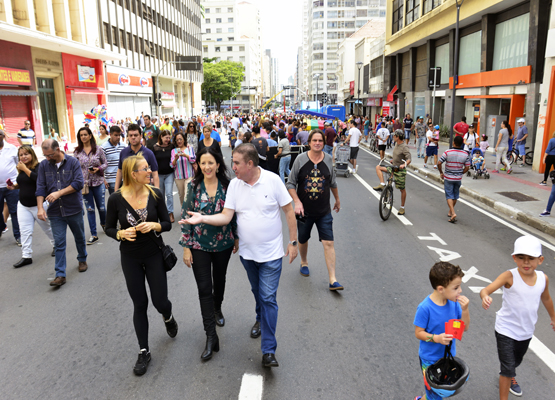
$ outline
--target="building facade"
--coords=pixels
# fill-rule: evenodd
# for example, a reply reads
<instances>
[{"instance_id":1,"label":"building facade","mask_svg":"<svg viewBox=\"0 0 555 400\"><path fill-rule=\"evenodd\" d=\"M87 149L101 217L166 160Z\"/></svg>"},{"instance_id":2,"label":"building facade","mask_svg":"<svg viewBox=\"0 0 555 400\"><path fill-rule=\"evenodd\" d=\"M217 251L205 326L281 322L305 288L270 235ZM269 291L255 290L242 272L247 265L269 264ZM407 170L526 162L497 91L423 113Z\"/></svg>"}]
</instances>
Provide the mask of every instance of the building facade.
<instances>
[{"instance_id":1,"label":"building facade","mask_svg":"<svg viewBox=\"0 0 555 400\"><path fill-rule=\"evenodd\" d=\"M258 8L254 5L245 1L227 0L201 0L204 7L204 18L202 22L203 32L203 47L204 57L215 58L217 62L223 60L240 62L244 65L245 73L240 92L233 99L233 110L247 111L258 108L262 105L263 89L260 16ZM226 100L221 107L229 109L231 102Z\"/></svg>"}]
</instances>

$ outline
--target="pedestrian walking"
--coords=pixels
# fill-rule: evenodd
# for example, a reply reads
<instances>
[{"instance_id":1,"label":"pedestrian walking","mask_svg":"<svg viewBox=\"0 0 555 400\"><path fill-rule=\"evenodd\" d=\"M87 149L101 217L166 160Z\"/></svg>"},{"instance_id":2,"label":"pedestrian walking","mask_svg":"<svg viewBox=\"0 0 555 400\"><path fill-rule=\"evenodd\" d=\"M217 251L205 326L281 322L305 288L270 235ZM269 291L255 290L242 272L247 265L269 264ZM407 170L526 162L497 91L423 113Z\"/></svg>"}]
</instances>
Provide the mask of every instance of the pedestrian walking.
<instances>
[{"instance_id":1,"label":"pedestrian walking","mask_svg":"<svg viewBox=\"0 0 555 400\"><path fill-rule=\"evenodd\" d=\"M293 164L286 187L294 201L294 208L297 219L298 240L301 259L300 273L304 276L309 276L308 259L308 243L313 225L316 224L320 242L322 243L329 277L329 291L344 290L343 286L337 281L335 272L336 262L334 243L332 210L330 206L330 192L333 193L335 201L333 209L336 213L340 211L340 203L335 171L332 164L332 159L330 155L323 152L325 140L323 131L316 129L311 131L308 142L310 146L310 150L297 156Z\"/></svg>"},{"instance_id":2,"label":"pedestrian walking","mask_svg":"<svg viewBox=\"0 0 555 400\"><path fill-rule=\"evenodd\" d=\"M99 132L97 140L96 138L96 143L98 147L102 147L102 146L105 142L109 140L109 137L108 132L105 125L101 124L100 126L99 124Z\"/></svg>"},{"instance_id":3,"label":"pedestrian walking","mask_svg":"<svg viewBox=\"0 0 555 400\"><path fill-rule=\"evenodd\" d=\"M359 148L359 144L362 139L362 134L360 130L356 127L356 123L353 119L350 122L350 128L347 135L345 139L345 143L349 142L350 152L350 157L349 162L353 165L353 169L350 171L354 174L358 173L357 159Z\"/></svg>"},{"instance_id":4,"label":"pedestrian walking","mask_svg":"<svg viewBox=\"0 0 555 400\"><path fill-rule=\"evenodd\" d=\"M290 143L284 131L280 130L278 134L279 135L278 150L274 157L279 160L279 174L281 179L284 184L285 182L285 175L290 175L291 150ZM238 147L236 144L236 148Z\"/></svg>"},{"instance_id":5,"label":"pedestrian walking","mask_svg":"<svg viewBox=\"0 0 555 400\"><path fill-rule=\"evenodd\" d=\"M491 172L499 173L501 161L505 165L507 174L512 174L512 169L509 162L507 158L507 152L509 148L509 140L513 137L511 128L506 120L501 122L501 128L498 134L498 139L497 143L495 147L496 155L496 169Z\"/></svg>"},{"instance_id":6,"label":"pedestrian walking","mask_svg":"<svg viewBox=\"0 0 555 400\"><path fill-rule=\"evenodd\" d=\"M41 221L37 216L38 211L36 193L37 172L39 163L32 146L24 145L18 149L18 160L17 168L18 172L17 181L14 185L8 185L9 190L19 189L19 200L17 207L18 220L21 234L22 252L22 258L18 262L14 264L14 268L19 268L32 263L32 241L35 223L36 221L50 240L51 245L54 246L54 240L49 221ZM55 247L50 255L55 256Z\"/></svg>"},{"instance_id":7,"label":"pedestrian walking","mask_svg":"<svg viewBox=\"0 0 555 400\"><path fill-rule=\"evenodd\" d=\"M17 245L21 247L21 240L17 212L17 206L19 198L19 189L8 190L8 184L13 183L17 180L18 174L17 168L18 162L18 155L17 148L13 145L5 141L5 132L0 129L0 204L5 214L5 209L7 208L11 217L13 234ZM0 218L0 238L7 228L6 222L6 218Z\"/></svg>"},{"instance_id":8,"label":"pedestrian walking","mask_svg":"<svg viewBox=\"0 0 555 400\"><path fill-rule=\"evenodd\" d=\"M120 127L116 125L110 126L110 133L109 140L104 143L101 147L105 155L107 166L104 174L105 186L110 195L115 192L117 173L120 154L126 146L120 142L122 131Z\"/></svg>"},{"instance_id":9,"label":"pedestrian walking","mask_svg":"<svg viewBox=\"0 0 555 400\"><path fill-rule=\"evenodd\" d=\"M464 135L463 139L464 141L464 150L471 154L472 150L476 147L478 147L479 139L479 135L475 132L475 128L473 124L470 124L468 128L468 132Z\"/></svg>"},{"instance_id":10,"label":"pedestrian walking","mask_svg":"<svg viewBox=\"0 0 555 400\"><path fill-rule=\"evenodd\" d=\"M388 142L391 135L388 129L382 125L376 132L376 136L378 140L378 147L380 158L381 159L383 160L385 158L385 154L386 146Z\"/></svg>"},{"instance_id":11,"label":"pedestrian walking","mask_svg":"<svg viewBox=\"0 0 555 400\"><path fill-rule=\"evenodd\" d=\"M171 151L171 166L174 171L174 180L178 190L180 205L181 208L186 195L187 186L194 176L194 166L196 159L196 153L192 147L187 142L185 135L178 133L174 139L174 147Z\"/></svg>"},{"instance_id":12,"label":"pedestrian walking","mask_svg":"<svg viewBox=\"0 0 555 400\"><path fill-rule=\"evenodd\" d=\"M97 233L95 205L98 210L101 227L105 230L106 211L105 206L105 191L104 172L107 167L107 163L104 151L96 144L96 140L93 135L90 129L84 127L79 129L77 134L78 144L74 151L74 157L79 161L84 179L83 198L88 217L89 227L91 235L87 243L89 245L96 243L99 239Z\"/></svg>"},{"instance_id":13,"label":"pedestrian walking","mask_svg":"<svg viewBox=\"0 0 555 400\"><path fill-rule=\"evenodd\" d=\"M60 150L58 142L52 139L46 139L41 146L45 159L39 165L36 194L37 198L37 217L44 222L49 219L54 239L56 252L55 257L55 268L56 276L49 286L60 287L66 283L66 234L68 226L74 237L77 250L78 272L84 272L88 270L86 245L84 227L82 190L85 185L80 163L76 158L66 155ZM49 205L46 210L43 206L45 199Z\"/></svg>"},{"instance_id":14,"label":"pedestrian walking","mask_svg":"<svg viewBox=\"0 0 555 400\"><path fill-rule=\"evenodd\" d=\"M180 243L183 248L183 259L185 264L192 269L196 280L204 329L207 337L206 346L200 358L204 361L210 360L214 352L219 351L219 340L216 330L216 325L222 327L226 324L222 311L222 305L224 298L227 268L231 254L237 252L238 248L237 226L235 215L228 225L220 226L214 226L203 224L197 226L182 224L182 235ZM198 168L194 180L188 185L187 196L183 206L182 219L188 219L188 211L201 213L205 215L212 215L221 213L224 209L229 180L226 167L222 155L208 147L197 154Z\"/></svg>"},{"instance_id":15,"label":"pedestrian walking","mask_svg":"<svg viewBox=\"0 0 555 400\"><path fill-rule=\"evenodd\" d=\"M424 158L425 156L426 133L427 129L423 122L423 117L419 116L417 120L415 127L415 136L417 144L417 158Z\"/></svg>"},{"instance_id":16,"label":"pedestrian walking","mask_svg":"<svg viewBox=\"0 0 555 400\"><path fill-rule=\"evenodd\" d=\"M192 147L195 153L198 152L198 139L199 137L195 122L190 121L187 126L185 139L186 137L186 144Z\"/></svg>"},{"instance_id":17,"label":"pedestrian walking","mask_svg":"<svg viewBox=\"0 0 555 400\"><path fill-rule=\"evenodd\" d=\"M462 136L456 136L453 141L453 148L446 150L440 158L438 164L438 169L440 173L440 177L444 180L444 189L449 210L448 214L449 222L454 223L457 221L457 216L455 210L455 206L459 197L459 192L462 181L462 176L470 169L470 156L466 151L462 150L463 140ZM443 171L442 164L445 163L445 174Z\"/></svg>"},{"instance_id":18,"label":"pedestrian walking","mask_svg":"<svg viewBox=\"0 0 555 400\"><path fill-rule=\"evenodd\" d=\"M466 117L462 115L461 120L461 121L457 123L453 126L453 130L456 136L459 136L464 137L468 131L469 127L469 126L466 122Z\"/></svg>"},{"instance_id":19,"label":"pedestrian walking","mask_svg":"<svg viewBox=\"0 0 555 400\"><path fill-rule=\"evenodd\" d=\"M158 143L153 147L159 170L158 173L161 193L166 202L167 209L169 213L170 220L172 223L175 221L174 214L173 196L174 176L174 170L172 164L172 159L171 154L174 146L171 142L172 138L171 132L167 130L162 130L158 138Z\"/></svg>"},{"instance_id":20,"label":"pedestrian walking","mask_svg":"<svg viewBox=\"0 0 555 400\"><path fill-rule=\"evenodd\" d=\"M409 144L410 136L411 133L414 129L414 122L412 118L411 117L410 113L408 113L403 121L405 136L405 140L407 145Z\"/></svg>"},{"instance_id":21,"label":"pedestrian walking","mask_svg":"<svg viewBox=\"0 0 555 400\"><path fill-rule=\"evenodd\" d=\"M202 215L196 212L189 212L190 218L180 222L195 225L202 223L218 226L228 225L236 213L239 241L239 255L247 274L256 303L256 321L249 334L254 338L261 336L262 365L266 367L278 367L279 364L275 356L277 345L275 334L277 325L278 307L276 298L282 267L283 247L282 224L280 214L280 208L285 213L290 239L285 255L289 257L289 264L295 259L298 253L297 244L295 217L291 198L285 187L274 174L258 167L258 154L253 144L242 144L234 149L233 162L233 169L236 175L228 187L224 209L222 213L214 215Z\"/></svg>"},{"instance_id":22,"label":"pedestrian walking","mask_svg":"<svg viewBox=\"0 0 555 400\"><path fill-rule=\"evenodd\" d=\"M553 132L552 137L549 141L546 149L543 156L543 161L545 164L544 177L540 184L540 185L545 186L551 170L555 163L555 132Z\"/></svg>"},{"instance_id":23,"label":"pedestrian walking","mask_svg":"<svg viewBox=\"0 0 555 400\"><path fill-rule=\"evenodd\" d=\"M216 151L221 153L221 143L211 136L215 133L218 133L213 131L211 124L207 123L203 128L203 136L200 138L198 146L199 152L206 147L212 147Z\"/></svg>"},{"instance_id":24,"label":"pedestrian walking","mask_svg":"<svg viewBox=\"0 0 555 400\"><path fill-rule=\"evenodd\" d=\"M259 157L259 165L261 168L268 169L267 160L267 152L269 151L269 147L266 139L260 136L260 127L253 127L253 138L251 142L257 150Z\"/></svg>"},{"instance_id":25,"label":"pedestrian walking","mask_svg":"<svg viewBox=\"0 0 555 400\"><path fill-rule=\"evenodd\" d=\"M333 153L335 141L337 136L336 130L329 123L325 123L324 128L325 128L324 132L326 143L325 141L324 152L326 153L333 157Z\"/></svg>"},{"instance_id":26,"label":"pedestrian walking","mask_svg":"<svg viewBox=\"0 0 555 400\"><path fill-rule=\"evenodd\" d=\"M145 127L142 133L144 140L144 146L148 148L151 152L153 148L158 141L158 137L160 133L160 128L153 124L151 119L149 115L145 115L143 119L144 119ZM128 135L129 137L129 132L132 126L141 127L136 124L131 124L128 128ZM138 132L141 132L140 128Z\"/></svg>"},{"instance_id":27,"label":"pedestrian walking","mask_svg":"<svg viewBox=\"0 0 555 400\"><path fill-rule=\"evenodd\" d=\"M431 123L428 125L428 129L426 133L426 138L427 142L426 147L426 154L424 158L424 168L428 168L428 158L434 156L434 169L437 169L438 158L439 138L439 133L436 133L432 124ZM440 128L436 125L436 131Z\"/></svg>"},{"instance_id":28,"label":"pedestrian walking","mask_svg":"<svg viewBox=\"0 0 555 400\"><path fill-rule=\"evenodd\" d=\"M121 190L111 195L108 202L107 225L106 231L107 235L120 242L121 264L128 291L134 306L133 321L140 349L138 358L133 369L134 373L139 376L146 373L151 357L148 339L148 331L149 323L147 314L148 302L145 279L148 283L152 302L157 311L162 315L168 335L173 338L177 335L178 325L172 313L172 304L168 298L167 276L161 248L164 244L160 233L170 231L172 227L164 200L160 190L151 186L151 169L146 159L141 156L130 156L122 163L123 183ZM119 222L120 229L116 228Z\"/></svg>"}]
</instances>

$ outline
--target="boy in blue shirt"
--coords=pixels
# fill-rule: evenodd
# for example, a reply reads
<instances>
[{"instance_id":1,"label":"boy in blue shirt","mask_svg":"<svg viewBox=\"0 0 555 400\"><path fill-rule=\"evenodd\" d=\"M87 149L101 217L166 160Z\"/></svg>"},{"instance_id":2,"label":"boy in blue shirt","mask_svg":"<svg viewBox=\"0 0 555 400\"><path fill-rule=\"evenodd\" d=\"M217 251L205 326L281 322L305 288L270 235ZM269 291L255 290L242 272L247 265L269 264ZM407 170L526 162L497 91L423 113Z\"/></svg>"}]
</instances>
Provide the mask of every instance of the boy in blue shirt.
<instances>
[{"instance_id":1,"label":"boy in blue shirt","mask_svg":"<svg viewBox=\"0 0 555 400\"><path fill-rule=\"evenodd\" d=\"M423 301L418 306L414 320L416 338L420 340L419 355L422 371L424 375L427 368L444 356L445 346L453 340L453 336L445 333L445 323L452 319L462 319L465 324L465 332L468 328L470 321L468 306L470 300L461 294L461 288L463 273L460 267L446 262L437 262L430 270L429 278L434 291ZM426 388L426 393L424 397L417 396L414 400L438 400L443 398ZM456 343L452 342L451 355L456 356Z\"/></svg>"}]
</instances>

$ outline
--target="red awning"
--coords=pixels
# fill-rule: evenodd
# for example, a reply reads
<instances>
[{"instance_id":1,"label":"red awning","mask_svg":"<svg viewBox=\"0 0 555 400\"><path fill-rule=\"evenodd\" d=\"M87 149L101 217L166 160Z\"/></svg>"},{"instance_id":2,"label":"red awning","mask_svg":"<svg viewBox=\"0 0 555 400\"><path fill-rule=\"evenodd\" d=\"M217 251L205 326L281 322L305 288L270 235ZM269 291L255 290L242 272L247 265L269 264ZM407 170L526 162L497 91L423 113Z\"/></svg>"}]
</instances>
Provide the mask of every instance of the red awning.
<instances>
[{"instance_id":1,"label":"red awning","mask_svg":"<svg viewBox=\"0 0 555 400\"><path fill-rule=\"evenodd\" d=\"M393 102L394 100L393 96L394 94L398 89L397 85L395 85L391 91L387 96L387 101L389 102Z\"/></svg>"},{"instance_id":2,"label":"red awning","mask_svg":"<svg viewBox=\"0 0 555 400\"><path fill-rule=\"evenodd\" d=\"M75 87L69 87L67 88L73 90L75 94L80 94L101 95L106 95L110 93L109 91L104 89L99 88L95 88Z\"/></svg>"}]
</instances>

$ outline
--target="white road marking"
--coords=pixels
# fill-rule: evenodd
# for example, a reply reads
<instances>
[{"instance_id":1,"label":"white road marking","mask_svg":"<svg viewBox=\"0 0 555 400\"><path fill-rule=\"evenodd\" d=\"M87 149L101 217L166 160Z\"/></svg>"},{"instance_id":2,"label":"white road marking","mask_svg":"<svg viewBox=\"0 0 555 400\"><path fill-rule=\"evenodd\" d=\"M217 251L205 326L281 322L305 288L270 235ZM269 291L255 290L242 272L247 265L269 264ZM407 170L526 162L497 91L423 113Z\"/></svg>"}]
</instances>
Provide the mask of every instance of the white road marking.
<instances>
[{"instance_id":1,"label":"white road marking","mask_svg":"<svg viewBox=\"0 0 555 400\"><path fill-rule=\"evenodd\" d=\"M260 375L254 375L245 373L243 376L238 399L241 400L261 400L263 392L263 377Z\"/></svg>"},{"instance_id":2,"label":"white road marking","mask_svg":"<svg viewBox=\"0 0 555 400\"><path fill-rule=\"evenodd\" d=\"M555 354L537 338L533 336L529 346L529 348L555 373ZM529 233L515 226L485 210L484 210L473 204L463 199L459 199L458 201L489 217L523 235L530 235ZM443 189L419 177L412 173L407 171L407 173L416 179L437 190L444 193ZM531 235L539 240L543 246L555 251L555 246L533 235ZM366 149L362 148L367 153L379 159L379 157ZM478 287L469 287L470 290L475 291ZM477 294L482 289L481 287ZM498 293L499 291L494 292Z\"/></svg>"},{"instance_id":3,"label":"white road marking","mask_svg":"<svg viewBox=\"0 0 555 400\"><path fill-rule=\"evenodd\" d=\"M353 176L375 197L379 200L381 195L381 194L373 189L368 183L358 176L358 174L354 174ZM398 210L394 207L392 209L392 213L405 225L413 225L406 217L401 215L397 215Z\"/></svg>"},{"instance_id":4,"label":"white road marking","mask_svg":"<svg viewBox=\"0 0 555 400\"><path fill-rule=\"evenodd\" d=\"M430 233L430 236L417 236L419 240L428 240L433 241L431 240L437 241L441 244L445 246L448 244L436 234L434 233Z\"/></svg>"}]
</instances>

